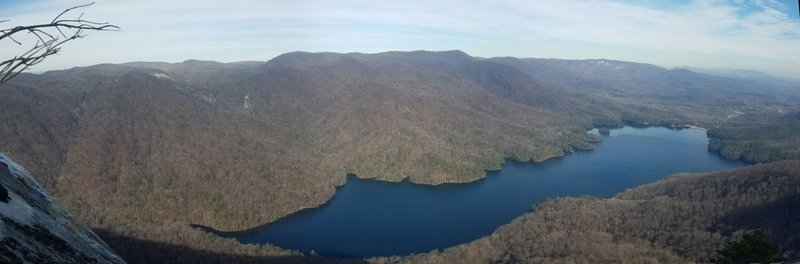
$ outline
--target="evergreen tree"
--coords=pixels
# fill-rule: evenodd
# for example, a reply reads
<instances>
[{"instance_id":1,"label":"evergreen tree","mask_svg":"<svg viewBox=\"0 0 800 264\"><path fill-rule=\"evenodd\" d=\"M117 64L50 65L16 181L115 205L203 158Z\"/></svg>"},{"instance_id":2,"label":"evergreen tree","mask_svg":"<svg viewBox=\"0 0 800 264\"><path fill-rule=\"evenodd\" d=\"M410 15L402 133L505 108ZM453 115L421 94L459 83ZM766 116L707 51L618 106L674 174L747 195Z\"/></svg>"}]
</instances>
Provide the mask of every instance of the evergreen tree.
<instances>
[{"instance_id":1,"label":"evergreen tree","mask_svg":"<svg viewBox=\"0 0 800 264\"><path fill-rule=\"evenodd\" d=\"M719 256L711 261L715 263L733 264L746 263L769 263L780 262L784 260L779 246L769 241L767 233L760 229L759 229L744 235L737 241L727 243L724 249L717 251Z\"/></svg>"}]
</instances>

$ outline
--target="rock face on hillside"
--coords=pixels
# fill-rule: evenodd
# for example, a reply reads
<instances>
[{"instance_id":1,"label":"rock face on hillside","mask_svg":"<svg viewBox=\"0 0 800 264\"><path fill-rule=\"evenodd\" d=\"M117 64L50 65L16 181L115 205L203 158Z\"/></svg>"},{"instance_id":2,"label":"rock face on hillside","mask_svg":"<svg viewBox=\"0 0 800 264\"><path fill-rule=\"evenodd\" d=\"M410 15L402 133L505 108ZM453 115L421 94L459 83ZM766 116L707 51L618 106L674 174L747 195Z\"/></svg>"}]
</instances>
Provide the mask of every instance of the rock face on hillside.
<instances>
[{"instance_id":1,"label":"rock face on hillside","mask_svg":"<svg viewBox=\"0 0 800 264\"><path fill-rule=\"evenodd\" d=\"M58 204L52 200L50 196L28 173L24 168L15 163L7 156L0 154L0 224L0 263L126 263L120 258L110 248L89 229L73 221L70 214Z\"/></svg>"}]
</instances>

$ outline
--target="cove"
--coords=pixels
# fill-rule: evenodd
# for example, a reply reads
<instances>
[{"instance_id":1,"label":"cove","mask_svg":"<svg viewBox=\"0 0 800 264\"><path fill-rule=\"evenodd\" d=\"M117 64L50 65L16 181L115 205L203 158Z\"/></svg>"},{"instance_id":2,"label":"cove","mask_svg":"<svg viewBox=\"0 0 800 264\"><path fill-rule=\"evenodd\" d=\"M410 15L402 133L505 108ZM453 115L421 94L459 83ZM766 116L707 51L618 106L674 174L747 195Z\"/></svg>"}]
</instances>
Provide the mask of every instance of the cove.
<instances>
[{"instance_id":1,"label":"cove","mask_svg":"<svg viewBox=\"0 0 800 264\"><path fill-rule=\"evenodd\" d=\"M484 179L470 183L432 185L422 185L406 182L394 183L360 179L350 175L331 200L319 207L304 210L259 227L241 232L214 232L221 236L234 238L243 243L257 244L268 243L284 248L293 249L308 253L312 250L321 255L339 257L363 257L401 255L426 252L468 242L490 234L498 227L531 210L535 204L553 197L590 195L600 197L609 197L626 189L649 183L678 172L704 172L744 166L744 162L726 160L707 150L708 139L703 131L692 129L674 130L656 127L644 128L625 127L620 129L613 129L593 151L582 151L536 163L507 160L500 171L489 171Z\"/></svg>"}]
</instances>

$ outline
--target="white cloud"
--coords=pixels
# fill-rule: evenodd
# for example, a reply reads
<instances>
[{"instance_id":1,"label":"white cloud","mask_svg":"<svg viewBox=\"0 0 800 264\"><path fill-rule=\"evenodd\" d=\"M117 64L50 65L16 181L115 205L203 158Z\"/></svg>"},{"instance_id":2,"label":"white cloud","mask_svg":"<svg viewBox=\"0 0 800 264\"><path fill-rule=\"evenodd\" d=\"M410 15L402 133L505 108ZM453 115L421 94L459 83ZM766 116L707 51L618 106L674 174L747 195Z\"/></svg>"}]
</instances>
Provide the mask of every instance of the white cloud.
<instances>
[{"instance_id":1,"label":"white cloud","mask_svg":"<svg viewBox=\"0 0 800 264\"><path fill-rule=\"evenodd\" d=\"M800 21L783 12L786 4L772 0L753 1L747 9L744 2L711 0L660 8L609 0L471 1L352 1L255 1L213 1L209 0L185 1L118 1L104 0L84 10L89 19L112 21L124 29L120 32L91 32L88 38L70 43L58 57L47 60L33 70L43 70L101 63L144 60L179 61L192 58L225 61L250 60L267 60L282 53L298 50L314 51L367 52L426 49L433 50L460 49L477 56L557 57L566 58L611 58L652 63L667 66L689 66L723 68L751 68L783 75L800 75ZM66 7L82 3L71 0L56 0L29 4L12 8L10 19L19 24L46 21ZM9 43L1 43L0 57L10 57L14 52Z\"/></svg>"}]
</instances>

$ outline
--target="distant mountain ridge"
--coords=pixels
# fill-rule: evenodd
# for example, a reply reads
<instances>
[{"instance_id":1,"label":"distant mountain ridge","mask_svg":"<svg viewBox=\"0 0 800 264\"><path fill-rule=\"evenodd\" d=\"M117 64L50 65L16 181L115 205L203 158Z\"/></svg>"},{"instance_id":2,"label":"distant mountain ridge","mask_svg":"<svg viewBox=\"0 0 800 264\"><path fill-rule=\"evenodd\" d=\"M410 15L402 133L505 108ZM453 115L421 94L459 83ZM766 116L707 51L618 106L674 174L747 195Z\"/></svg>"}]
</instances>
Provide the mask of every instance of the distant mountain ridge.
<instances>
[{"instance_id":1,"label":"distant mountain ridge","mask_svg":"<svg viewBox=\"0 0 800 264\"><path fill-rule=\"evenodd\" d=\"M685 69L700 73L718 76L722 77L726 77L742 79L761 80L776 80L789 81L800 82L800 79L794 79L775 75L760 71L744 69L722 69L689 67L683 66L685 67L673 67L676 69Z\"/></svg>"}]
</instances>

